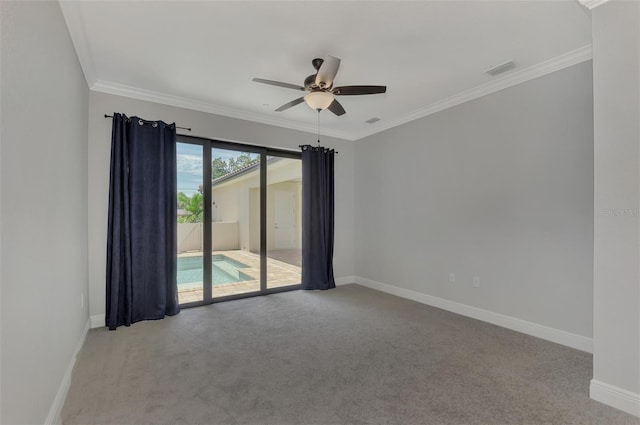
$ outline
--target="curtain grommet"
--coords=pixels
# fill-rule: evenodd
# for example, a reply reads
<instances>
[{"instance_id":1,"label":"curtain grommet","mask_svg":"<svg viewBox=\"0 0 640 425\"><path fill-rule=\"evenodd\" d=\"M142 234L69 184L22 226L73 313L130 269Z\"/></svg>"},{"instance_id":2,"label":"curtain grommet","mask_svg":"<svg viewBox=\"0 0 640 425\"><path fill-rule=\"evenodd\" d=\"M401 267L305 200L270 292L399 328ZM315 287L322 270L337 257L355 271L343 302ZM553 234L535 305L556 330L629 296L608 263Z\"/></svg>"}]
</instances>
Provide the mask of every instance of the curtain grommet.
<instances>
[{"instance_id":1,"label":"curtain grommet","mask_svg":"<svg viewBox=\"0 0 640 425\"><path fill-rule=\"evenodd\" d=\"M138 121L139 125L141 125L141 127L144 123L141 119Z\"/></svg>"}]
</instances>

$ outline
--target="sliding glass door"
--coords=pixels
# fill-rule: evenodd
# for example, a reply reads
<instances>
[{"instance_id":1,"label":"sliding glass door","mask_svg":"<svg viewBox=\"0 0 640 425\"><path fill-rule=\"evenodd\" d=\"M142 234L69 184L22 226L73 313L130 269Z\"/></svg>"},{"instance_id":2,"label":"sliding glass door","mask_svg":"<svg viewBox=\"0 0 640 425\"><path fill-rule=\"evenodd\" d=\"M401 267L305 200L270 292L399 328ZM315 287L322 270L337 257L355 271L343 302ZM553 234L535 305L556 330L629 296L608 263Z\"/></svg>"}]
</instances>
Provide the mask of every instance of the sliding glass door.
<instances>
[{"instance_id":1,"label":"sliding glass door","mask_svg":"<svg viewBox=\"0 0 640 425\"><path fill-rule=\"evenodd\" d=\"M202 146L198 144L184 143L178 142L177 147L177 248L177 269L178 295L180 304L203 301L203 283L204 279L203 262L203 231L204 207L203 184L203 153Z\"/></svg>"},{"instance_id":2,"label":"sliding glass door","mask_svg":"<svg viewBox=\"0 0 640 425\"><path fill-rule=\"evenodd\" d=\"M177 162L178 168L178 292L181 305L190 306L298 288L300 283L300 248L301 230L300 211L301 189L301 162L299 153L184 136L178 136Z\"/></svg>"},{"instance_id":3,"label":"sliding glass door","mask_svg":"<svg viewBox=\"0 0 640 425\"><path fill-rule=\"evenodd\" d=\"M268 156L267 161L267 201L266 205L267 271L267 288L273 288L284 287L301 283L301 245L302 233L301 226L302 174L301 161L297 159L274 156Z\"/></svg>"},{"instance_id":4,"label":"sliding glass door","mask_svg":"<svg viewBox=\"0 0 640 425\"><path fill-rule=\"evenodd\" d=\"M261 211L259 199L260 185L260 169L261 165L260 154L255 152L224 149L214 146L211 150L212 163L211 176L211 213L212 297L230 296L260 291L261 269L259 244L260 238L260 218Z\"/></svg>"}]
</instances>

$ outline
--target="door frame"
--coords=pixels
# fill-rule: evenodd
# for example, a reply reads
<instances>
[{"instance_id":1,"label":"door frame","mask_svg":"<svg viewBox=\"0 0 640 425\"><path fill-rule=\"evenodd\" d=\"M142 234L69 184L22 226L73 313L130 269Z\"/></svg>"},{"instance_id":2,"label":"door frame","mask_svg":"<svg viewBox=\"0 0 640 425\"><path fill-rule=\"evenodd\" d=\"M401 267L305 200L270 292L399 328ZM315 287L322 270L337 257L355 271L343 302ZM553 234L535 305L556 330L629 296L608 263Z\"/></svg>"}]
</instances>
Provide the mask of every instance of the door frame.
<instances>
[{"instance_id":1,"label":"door frame","mask_svg":"<svg viewBox=\"0 0 640 425\"><path fill-rule=\"evenodd\" d=\"M300 284L274 288L267 288L267 157L278 157L301 160L301 152L233 142L217 140L188 135L178 135L176 141L178 143L184 143L202 146L203 160L203 249L203 300L180 304L180 308L187 308L238 299L246 298L296 290L301 288ZM260 290L251 292L217 297L212 297L212 207L211 152L212 148L245 152L256 153L260 155Z\"/></svg>"}]
</instances>

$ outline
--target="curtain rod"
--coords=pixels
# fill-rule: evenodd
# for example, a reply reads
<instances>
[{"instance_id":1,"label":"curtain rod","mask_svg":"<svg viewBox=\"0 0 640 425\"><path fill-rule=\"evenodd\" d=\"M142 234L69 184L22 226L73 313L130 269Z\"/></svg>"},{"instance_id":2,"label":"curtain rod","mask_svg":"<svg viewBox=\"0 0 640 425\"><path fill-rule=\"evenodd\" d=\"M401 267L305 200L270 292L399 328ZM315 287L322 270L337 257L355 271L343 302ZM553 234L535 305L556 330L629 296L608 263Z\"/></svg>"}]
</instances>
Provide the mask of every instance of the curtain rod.
<instances>
[{"instance_id":1,"label":"curtain rod","mask_svg":"<svg viewBox=\"0 0 640 425\"><path fill-rule=\"evenodd\" d=\"M189 131L193 131L191 130L193 129L184 127L176 126L176 129L181 129ZM113 116L105 114L104 116L106 118L104 119L109 118L113 118Z\"/></svg>"},{"instance_id":2,"label":"curtain rod","mask_svg":"<svg viewBox=\"0 0 640 425\"><path fill-rule=\"evenodd\" d=\"M333 150L335 154L336 154L340 153L334 149L326 148L323 147L318 145L319 146L315 146L315 149L316 148L320 147L324 149L331 150ZM306 145L299 145L299 148L302 148L306 146L310 146L310 147L314 148L314 146L308 144Z\"/></svg>"}]
</instances>

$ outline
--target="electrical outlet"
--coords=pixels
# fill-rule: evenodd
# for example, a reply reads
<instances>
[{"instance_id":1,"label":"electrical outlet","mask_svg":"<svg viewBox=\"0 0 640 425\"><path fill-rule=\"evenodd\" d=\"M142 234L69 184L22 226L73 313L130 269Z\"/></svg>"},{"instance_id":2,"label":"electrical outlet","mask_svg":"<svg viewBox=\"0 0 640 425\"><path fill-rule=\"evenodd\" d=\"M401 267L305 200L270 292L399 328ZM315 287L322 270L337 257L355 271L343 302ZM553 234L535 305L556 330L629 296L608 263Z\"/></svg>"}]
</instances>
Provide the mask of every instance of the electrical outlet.
<instances>
[{"instance_id":1,"label":"electrical outlet","mask_svg":"<svg viewBox=\"0 0 640 425\"><path fill-rule=\"evenodd\" d=\"M450 271L449 278L449 282L454 283L455 281L455 273L451 272Z\"/></svg>"},{"instance_id":2,"label":"electrical outlet","mask_svg":"<svg viewBox=\"0 0 640 425\"><path fill-rule=\"evenodd\" d=\"M473 287L480 287L480 278L478 276L474 276L473 279Z\"/></svg>"}]
</instances>

